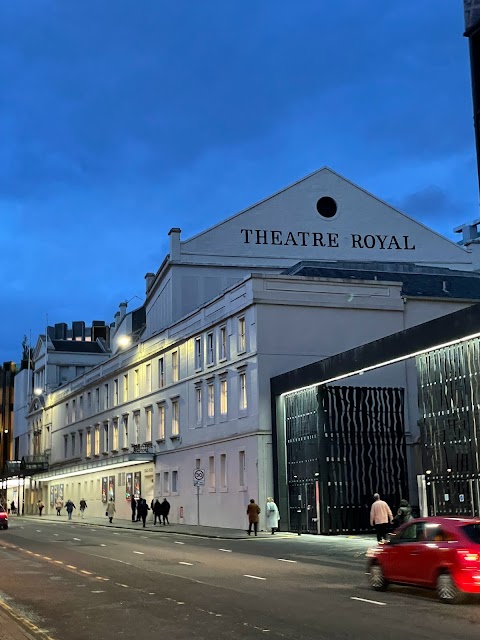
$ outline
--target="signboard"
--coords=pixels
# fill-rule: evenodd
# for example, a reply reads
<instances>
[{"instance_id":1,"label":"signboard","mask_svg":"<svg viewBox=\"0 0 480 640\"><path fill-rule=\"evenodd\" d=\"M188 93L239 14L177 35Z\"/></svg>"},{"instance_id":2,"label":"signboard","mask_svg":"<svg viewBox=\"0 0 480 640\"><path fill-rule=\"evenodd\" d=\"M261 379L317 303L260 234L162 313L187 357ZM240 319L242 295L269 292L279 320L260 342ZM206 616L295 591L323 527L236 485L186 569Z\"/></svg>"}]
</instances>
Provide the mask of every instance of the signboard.
<instances>
[{"instance_id":1,"label":"signboard","mask_svg":"<svg viewBox=\"0 0 480 640\"><path fill-rule=\"evenodd\" d=\"M201 469L195 469L193 475L193 486L199 487L200 486L204 486L205 484L205 470Z\"/></svg>"},{"instance_id":2,"label":"signboard","mask_svg":"<svg viewBox=\"0 0 480 640\"><path fill-rule=\"evenodd\" d=\"M108 495L109 500L115 500L115 477L113 476L109 476Z\"/></svg>"}]
</instances>

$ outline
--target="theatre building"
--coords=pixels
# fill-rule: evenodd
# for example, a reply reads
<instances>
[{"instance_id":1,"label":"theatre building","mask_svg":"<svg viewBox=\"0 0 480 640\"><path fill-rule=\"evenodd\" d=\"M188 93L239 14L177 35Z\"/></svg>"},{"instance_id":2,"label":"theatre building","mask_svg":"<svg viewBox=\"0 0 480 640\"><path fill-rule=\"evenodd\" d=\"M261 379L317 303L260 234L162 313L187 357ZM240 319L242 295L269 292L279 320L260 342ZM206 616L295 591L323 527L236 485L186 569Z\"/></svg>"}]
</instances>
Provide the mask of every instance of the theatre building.
<instances>
[{"instance_id":1,"label":"theatre building","mask_svg":"<svg viewBox=\"0 0 480 640\"><path fill-rule=\"evenodd\" d=\"M51 419L50 471L36 477L44 503L53 509L53 497L62 483L65 498L86 498L91 515L103 515L107 495L115 497L118 517L129 518L131 496L167 498L172 506L171 521L235 528L245 527L245 511L250 497L258 501L264 515L267 496L282 498L282 527L297 527L288 499L299 482L314 481L321 470L309 462L309 443L315 442L313 395L293 383L287 418L279 420L273 411L270 379L466 307L480 299L480 279L474 271L479 262L474 227L463 231L468 243L454 243L364 191L326 167L191 238L183 240L179 227L170 231L170 249L156 272L146 274L146 298L140 309L117 315L111 328L110 354L100 363L46 395L42 409ZM322 407L346 438L339 456L348 459L351 450L368 447L359 430L374 431L381 422L384 434L374 442L383 473L375 475L375 488L416 499L419 426L416 368L402 362L385 373L371 372L354 380L350 389L334 385L325 391ZM350 480L350 491L370 492L374 486L370 469L364 466ZM205 485L194 487L194 470L205 471ZM362 528L353 519L337 530ZM312 498L302 493L306 510ZM366 458L375 466L371 449Z\"/></svg>"}]
</instances>

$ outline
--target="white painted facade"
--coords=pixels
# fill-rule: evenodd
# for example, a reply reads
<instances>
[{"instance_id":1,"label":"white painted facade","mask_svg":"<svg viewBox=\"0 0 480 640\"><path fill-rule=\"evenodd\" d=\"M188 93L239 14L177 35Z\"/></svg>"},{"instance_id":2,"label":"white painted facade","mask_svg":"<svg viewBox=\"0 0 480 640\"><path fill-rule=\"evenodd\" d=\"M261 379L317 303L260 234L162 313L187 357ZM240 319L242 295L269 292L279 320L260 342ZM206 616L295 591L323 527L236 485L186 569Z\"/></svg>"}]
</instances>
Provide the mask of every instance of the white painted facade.
<instances>
[{"instance_id":1,"label":"white painted facade","mask_svg":"<svg viewBox=\"0 0 480 640\"><path fill-rule=\"evenodd\" d=\"M43 409L51 427L51 471L35 478L48 512L52 486L57 486L60 475L70 484L74 499L87 498L90 515L103 515L104 507L97 489L103 477L117 476L115 493L118 517L129 517L129 502L118 474L141 471L143 497L167 497L172 506L171 521L197 524L197 500L193 482L194 468L205 469L206 484L200 491L200 525L245 528L247 502L254 497L265 511L266 498L273 493L270 377L409 327L470 304L467 300L404 298L400 282L388 282L388 273L380 273L377 280L347 280L280 275L283 270L303 260L405 262L467 270L476 268L473 252L444 238L325 168L279 193L183 243L178 229L170 231L170 252L156 274L147 274L146 328L127 350L119 347L118 336L128 332L128 315L118 319L112 357L47 395ZM406 366L397 366L391 373L391 385L409 388L416 384ZM317 200L329 196L337 202L337 212L333 218L322 218L317 211ZM408 403L408 424L416 422L416 407ZM133 446L151 442L147 453L133 453ZM371 374L371 384L384 385L382 379ZM417 437L413 425L410 439Z\"/></svg>"}]
</instances>

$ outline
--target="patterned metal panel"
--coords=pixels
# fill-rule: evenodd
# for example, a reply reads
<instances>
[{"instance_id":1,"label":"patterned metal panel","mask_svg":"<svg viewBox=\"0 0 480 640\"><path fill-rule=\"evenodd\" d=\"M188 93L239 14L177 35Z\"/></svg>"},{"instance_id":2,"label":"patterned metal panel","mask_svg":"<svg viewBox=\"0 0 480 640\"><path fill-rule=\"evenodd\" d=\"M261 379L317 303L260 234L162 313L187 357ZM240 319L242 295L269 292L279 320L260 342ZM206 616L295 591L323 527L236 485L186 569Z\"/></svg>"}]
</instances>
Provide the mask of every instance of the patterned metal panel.
<instances>
[{"instance_id":1,"label":"patterned metal panel","mask_svg":"<svg viewBox=\"0 0 480 640\"><path fill-rule=\"evenodd\" d=\"M465 31L468 31L480 22L480 0L464 0Z\"/></svg>"}]
</instances>

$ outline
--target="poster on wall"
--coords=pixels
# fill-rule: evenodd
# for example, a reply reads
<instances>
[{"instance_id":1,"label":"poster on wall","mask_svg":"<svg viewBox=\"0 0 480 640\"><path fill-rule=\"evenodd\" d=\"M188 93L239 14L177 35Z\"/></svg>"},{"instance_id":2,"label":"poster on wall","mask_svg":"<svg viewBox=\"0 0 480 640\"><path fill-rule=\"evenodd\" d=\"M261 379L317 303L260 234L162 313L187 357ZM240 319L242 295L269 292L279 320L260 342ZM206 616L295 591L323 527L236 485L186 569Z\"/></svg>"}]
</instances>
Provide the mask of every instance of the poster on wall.
<instances>
[{"instance_id":1,"label":"poster on wall","mask_svg":"<svg viewBox=\"0 0 480 640\"><path fill-rule=\"evenodd\" d=\"M59 486L59 497L63 502L64 498L64 486L65 485L61 484Z\"/></svg>"},{"instance_id":2,"label":"poster on wall","mask_svg":"<svg viewBox=\"0 0 480 640\"><path fill-rule=\"evenodd\" d=\"M132 473L126 473L126 481L125 496L127 500L131 500L132 498Z\"/></svg>"},{"instance_id":3,"label":"poster on wall","mask_svg":"<svg viewBox=\"0 0 480 640\"><path fill-rule=\"evenodd\" d=\"M102 477L102 502L105 503L107 502L107 496L108 478L106 477Z\"/></svg>"},{"instance_id":4,"label":"poster on wall","mask_svg":"<svg viewBox=\"0 0 480 640\"><path fill-rule=\"evenodd\" d=\"M54 503L56 503L57 499L59 494L58 493L59 488L58 485L54 485L56 486L53 486L54 494Z\"/></svg>"},{"instance_id":5,"label":"poster on wall","mask_svg":"<svg viewBox=\"0 0 480 640\"><path fill-rule=\"evenodd\" d=\"M115 477L113 476L109 476L108 489L108 500L115 500Z\"/></svg>"},{"instance_id":6,"label":"poster on wall","mask_svg":"<svg viewBox=\"0 0 480 640\"><path fill-rule=\"evenodd\" d=\"M50 505L52 508L55 504L54 486L51 485L50 488Z\"/></svg>"},{"instance_id":7,"label":"poster on wall","mask_svg":"<svg viewBox=\"0 0 480 640\"><path fill-rule=\"evenodd\" d=\"M134 497L138 499L141 495L141 472L135 472L134 475Z\"/></svg>"}]
</instances>

